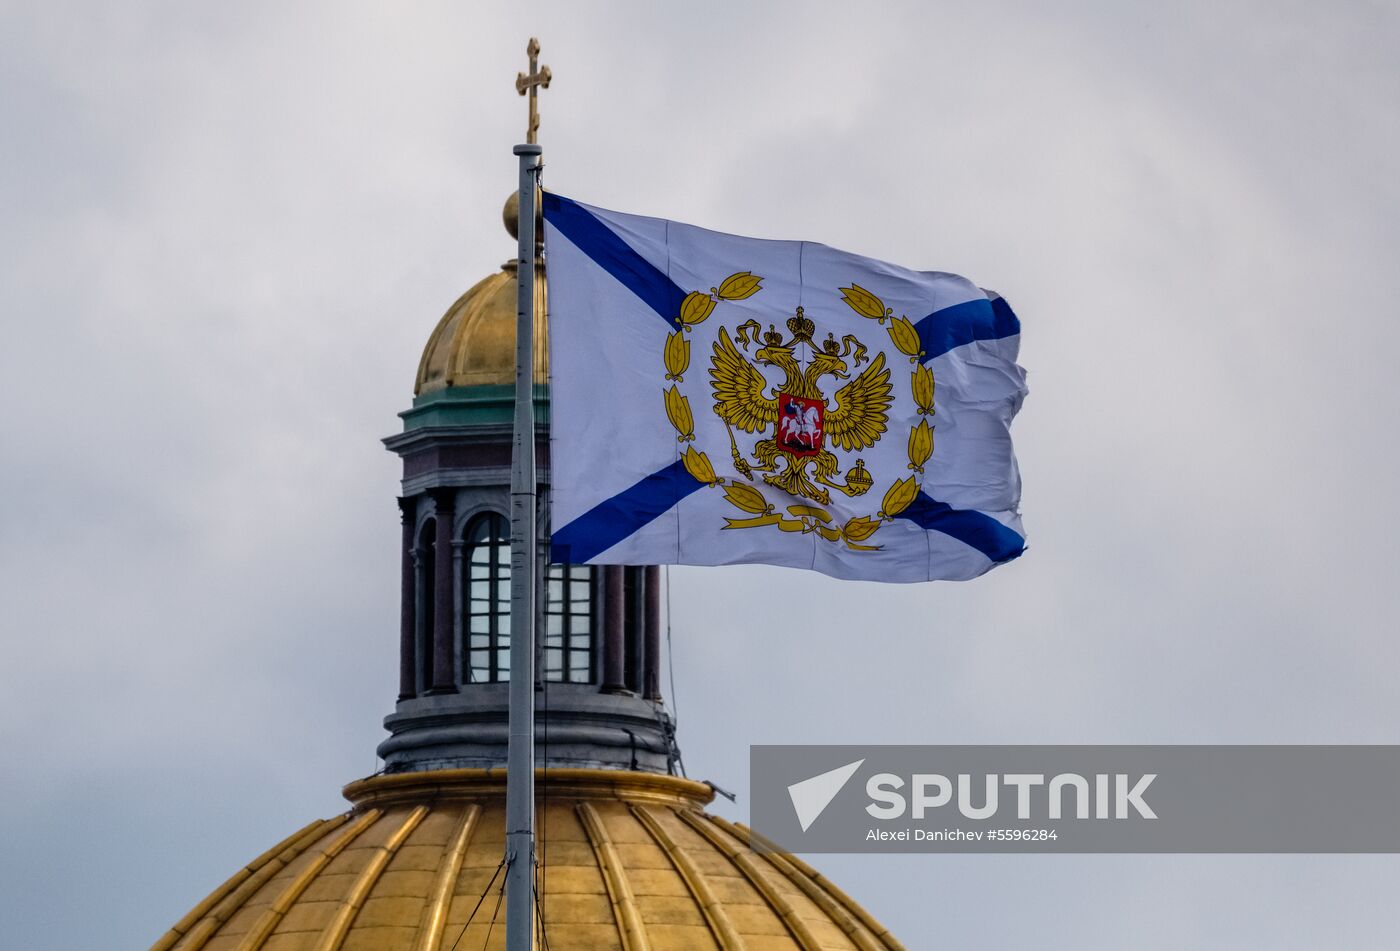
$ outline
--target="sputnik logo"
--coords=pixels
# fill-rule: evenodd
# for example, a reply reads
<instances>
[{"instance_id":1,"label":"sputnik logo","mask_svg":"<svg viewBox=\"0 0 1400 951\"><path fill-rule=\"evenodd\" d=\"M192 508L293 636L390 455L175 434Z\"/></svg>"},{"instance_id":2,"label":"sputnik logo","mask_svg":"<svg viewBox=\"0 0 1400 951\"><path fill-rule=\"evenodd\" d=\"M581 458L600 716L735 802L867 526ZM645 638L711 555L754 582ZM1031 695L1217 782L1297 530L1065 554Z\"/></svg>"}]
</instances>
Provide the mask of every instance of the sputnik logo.
<instances>
[{"instance_id":1,"label":"sputnik logo","mask_svg":"<svg viewBox=\"0 0 1400 951\"><path fill-rule=\"evenodd\" d=\"M788 786L789 796L804 834L840 792L855 772L864 762L864 758Z\"/></svg>"}]
</instances>

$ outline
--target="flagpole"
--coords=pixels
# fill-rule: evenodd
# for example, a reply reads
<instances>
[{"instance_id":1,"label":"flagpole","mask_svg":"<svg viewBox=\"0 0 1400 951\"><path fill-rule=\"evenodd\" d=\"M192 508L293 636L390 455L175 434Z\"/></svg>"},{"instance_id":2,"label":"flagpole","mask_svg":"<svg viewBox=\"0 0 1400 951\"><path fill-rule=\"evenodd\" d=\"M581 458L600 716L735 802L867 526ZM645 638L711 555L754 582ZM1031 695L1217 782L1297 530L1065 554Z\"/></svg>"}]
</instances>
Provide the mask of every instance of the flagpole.
<instances>
[{"instance_id":1,"label":"flagpole","mask_svg":"<svg viewBox=\"0 0 1400 951\"><path fill-rule=\"evenodd\" d=\"M534 381L534 332L536 260L536 197L541 147L533 142L513 147L519 161L518 268L514 440L512 459L511 506L512 559L511 566L510 667L506 823L506 951L533 951L534 914L533 885L535 864L534 809L535 731L534 724L537 494L535 458Z\"/></svg>"}]
</instances>

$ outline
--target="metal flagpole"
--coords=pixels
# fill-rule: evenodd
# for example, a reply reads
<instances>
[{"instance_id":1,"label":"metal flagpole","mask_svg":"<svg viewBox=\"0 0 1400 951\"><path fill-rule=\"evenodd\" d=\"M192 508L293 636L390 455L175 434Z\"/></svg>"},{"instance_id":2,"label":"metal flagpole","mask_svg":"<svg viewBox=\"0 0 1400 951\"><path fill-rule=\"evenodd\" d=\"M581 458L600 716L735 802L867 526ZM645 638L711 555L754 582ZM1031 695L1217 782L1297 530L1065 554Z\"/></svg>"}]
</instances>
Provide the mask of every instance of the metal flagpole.
<instances>
[{"instance_id":1,"label":"metal flagpole","mask_svg":"<svg viewBox=\"0 0 1400 951\"><path fill-rule=\"evenodd\" d=\"M533 883L535 865L534 808L535 727L534 722L537 493L535 458L534 394L534 327L536 260L536 199L541 147L533 142L513 148L519 158L518 273L514 434L512 464L511 509L512 552L511 575L509 726L507 771L506 848L506 951L532 951L534 926Z\"/></svg>"}]
</instances>

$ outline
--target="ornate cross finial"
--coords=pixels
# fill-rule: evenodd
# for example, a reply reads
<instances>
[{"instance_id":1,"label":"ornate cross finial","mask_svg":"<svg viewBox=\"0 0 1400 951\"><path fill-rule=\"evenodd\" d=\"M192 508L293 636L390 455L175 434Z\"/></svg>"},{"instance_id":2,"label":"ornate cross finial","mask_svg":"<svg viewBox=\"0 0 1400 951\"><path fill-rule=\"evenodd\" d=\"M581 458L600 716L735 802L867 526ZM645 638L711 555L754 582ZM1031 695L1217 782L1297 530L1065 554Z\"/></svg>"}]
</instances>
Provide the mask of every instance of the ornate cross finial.
<instances>
[{"instance_id":1,"label":"ornate cross finial","mask_svg":"<svg viewBox=\"0 0 1400 951\"><path fill-rule=\"evenodd\" d=\"M529 56L529 74L519 72L515 86L521 96L529 95L529 121L526 140L526 144L536 144L537 140L536 135L540 122L537 103L537 88L548 88L552 77L552 72L548 66L538 67L538 57L540 46L538 40L532 37L527 46L527 52Z\"/></svg>"}]
</instances>

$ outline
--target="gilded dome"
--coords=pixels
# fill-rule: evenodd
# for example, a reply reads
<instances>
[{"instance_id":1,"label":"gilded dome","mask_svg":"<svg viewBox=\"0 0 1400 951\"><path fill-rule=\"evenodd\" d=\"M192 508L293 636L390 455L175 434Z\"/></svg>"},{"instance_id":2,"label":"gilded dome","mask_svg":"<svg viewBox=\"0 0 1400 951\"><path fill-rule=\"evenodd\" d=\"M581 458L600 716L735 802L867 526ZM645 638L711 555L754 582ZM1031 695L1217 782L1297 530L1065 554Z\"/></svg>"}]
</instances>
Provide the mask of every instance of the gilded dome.
<instances>
[{"instance_id":1,"label":"gilded dome","mask_svg":"<svg viewBox=\"0 0 1400 951\"><path fill-rule=\"evenodd\" d=\"M544 945L557 951L679 951L693 949L769 951L892 951L903 947L861 908L798 858L751 849L748 829L701 811L714 795L707 785L675 777L616 770L549 769L538 772L538 886ZM433 951L504 947L501 858L504 853L505 771L464 769L379 776L349 784L344 793L354 806L347 814L312 823L248 864L167 932L151 951Z\"/></svg>"},{"instance_id":2,"label":"gilded dome","mask_svg":"<svg viewBox=\"0 0 1400 951\"><path fill-rule=\"evenodd\" d=\"M472 287L455 302L437 324L422 354L415 383L415 397L452 387L486 385L513 385L515 378L515 332L517 297L516 268L513 262ZM548 338L545 314L546 288L542 269L537 272L535 326L535 381L540 384L547 381Z\"/></svg>"},{"instance_id":3,"label":"gilded dome","mask_svg":"<svg viewBox=\"0 0 1400 951\"><path fill-rule=\"evenodd\" d=\"M415 383L415 397L453 387L488 385L513 385L515 380L515 328L517 312L517 264L511 260L501 270L472 286L449 308L432 333L422 354ZM546 285L543 268L538 266L535 297L534 375L536 383L547 382L548 340L546 314ZM514 236L518 202L509 199L503 213L508 231Z\"/></svg>"}]
</instances>

